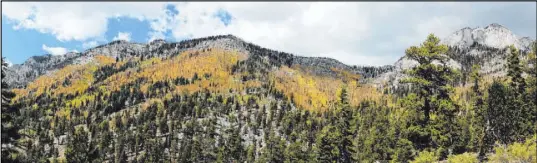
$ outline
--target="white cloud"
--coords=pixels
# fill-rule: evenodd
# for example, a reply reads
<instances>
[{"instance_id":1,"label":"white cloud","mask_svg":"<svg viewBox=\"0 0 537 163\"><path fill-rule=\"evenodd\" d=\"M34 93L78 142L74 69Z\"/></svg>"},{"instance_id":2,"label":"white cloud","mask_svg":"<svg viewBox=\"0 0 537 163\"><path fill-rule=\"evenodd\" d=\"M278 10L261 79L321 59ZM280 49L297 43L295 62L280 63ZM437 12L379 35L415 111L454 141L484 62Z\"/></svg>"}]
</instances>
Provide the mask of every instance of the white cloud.
<instances>
[{"instance_id":1,"label":"white cloud","mask_svg":"<svg viewBox=\"0 0 537 163\"><path fill-rule=\"evenodd\" d=\"M125 32L118 32L118 35L113 38L113 40L121 40L130 41L131 39L131 33Z\"/></svg>"},{"instance_id":2,"label":"white cloud","mask_svg":"<svg viewBox=\"0 0 537 163\"><path fill-rule=\"evenodd\" d=\"M466 27L484 26L493 23L499 23L506 26L524 26L523 30L534 29L525 33L535 34L535 23L522 23L511 18L526 18L521 20L535 20L535 15L514 11L523 10L535 12L535 5L528 5L524 3L446 3L442 2L420 3L410 3L392 2L388 3L352 2L215 2L208 3L194 2L155 3L151 2L112 2L28 3L9 3L3 3L3 15L15 22L18 28L34 29L44 33L52 34L62 41L76 40L85 42L83 48L94 44L90 40L102 40L108 25L107 19L122 16L148 21L151 29L147 34L148 41L165 38L167 33L178 40L190 37L202 37L223 34L233 34L247 41L269 48L305 56L321 56L335 58L347 64L383 65L393 63L403 55L405 48L421 43L430 32L442 38L454 31ZM226 10L232 17L231 23L227 26L214 14ZM167 14L165 7L168 3L174 5L180 14L174 16ZM129 38L124 32L123 35L118 34L115 39ZM490 16L491 13L508 16Z\"/></svg>"},{"instance_id":3,"label":"white cloud","mask_svg":"<svg viewBox=\"0 0 537 163\"><path fill-rule=\"evenodd\" d=\"M94 47L98 45L97 41L91 41L87 42L84 42L82 45L83 49L93 48Z\"/></svg>"},{"instance_id":4,"label":"white cloud","mask_svg":"<svg viewBox=\"0 0 537 163\"><path fill-rule=\"evenodd\" d=\"M166 16L164 8L166 3L158 2L67 2L48 2L44 3L28 2L6 2L2 4L2 14L16 23L15 28L35 29L43 33L48 33L54 35L59 41L72 41L70 40L84 41L88 39L102 37L107 29L108 19L123 16L134 18L141 20L155 20L162 19Z\"/></svg>"},{"instance_id":5,"label":"white cloud","mask_svg":"<svg viewBox=\"0 0 537 163\"><path fill-rule=\"evenodd\" d=\"M284 3L273 2L261 3L250 3L232 2L228 3L213 3L209 4L201 3L182 3L176 6L181 13L171 21L169 27L176 40L190 36L195 37L201 37L219 34L233 34L246 40L265 47L307 56L323 56L332 57L338 54L332 53L337 50L344 50L352 52L356 52L356 44L358 44L364 39L368 38L370 31L370 9L368 9L371 4L363 3L331 3L319 2L297 3L286 2ZM230 25L226 26L219 18L212 16L220 10L228 11L233 18Z\"/></svg>"},{"instance_id":6,"label":"white cloud","mask_svg":"<svg viewBox=\"0 0 537 163\"><path fill-rule=\"evenodd\" d=\"M153 40L160 39L165 39L165 36L163 32L155 31L151 31L151 33L150 31L148 35L149 37L149 38L148 42L155 41Z\"/></svg>"},{"instance_id":7,"label":"white cloud","mask_svg":"<svg viewBox=\"0 0 537 163\"><path fill-rule=\"evenodd\" d=\"M48 47L47 45L43 44L42 46L42 50L43 50L52 55L63 55L70 51L73 52L79 52L75 49L76 50L69 50L65 48L61 47Z\"/></svg>"},{"instance_id":8,"label":"white cloud","mask_svg":"<svg viewBox=\"0 0 537 163\"><path fill-rule=\"evenodd\" d=\"M426 36L430 34L430 33L434 33L437 37L442 38L444 38L463 27L468 23L466 22L465 22L459 18L452 16L446 16L442 17L434 17L430 19L424 21L416 25L415 32L415 38L421 41L425 40Z\"/></svg>"}]
</instances>

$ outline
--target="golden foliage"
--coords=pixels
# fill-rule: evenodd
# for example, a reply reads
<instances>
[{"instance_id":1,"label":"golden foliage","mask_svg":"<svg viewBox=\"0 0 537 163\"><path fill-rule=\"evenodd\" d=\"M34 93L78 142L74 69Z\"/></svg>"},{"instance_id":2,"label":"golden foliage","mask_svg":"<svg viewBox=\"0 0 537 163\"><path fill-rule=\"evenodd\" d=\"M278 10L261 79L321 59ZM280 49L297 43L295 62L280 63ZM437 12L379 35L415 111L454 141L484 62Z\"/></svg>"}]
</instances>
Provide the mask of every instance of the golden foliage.
<instances>
[{"instance_id":1,"label":"golden foliage","mask_svg":"<svg viewBox=\"0 0 537 163\"><path fill-rule=\"evenodd\" d=\"M258 88L262 86L262 81L255 80L242 81L242 77L246 72L231 75L231 68L239 61L246 59L248 55L232 51L213 49L209 51L198 51L194 50L184 51L180 54L165 60L161 58L148 58L142 61L141 58L130 58L130 62L139 62L138 66L115 73L93 86L104 95L109 95L113 91L117 91L123 86L141 78L148 79L139 87L143 93L148 93L149 89L155 82L162 81L171 81L180 77L191 80L196 73L199 79L185 85L172 85L172 91L163 95L167 98L171 98L173 94L190 93L206 89L216 94L230 95L234 93L242 98L246 93L246 88ZM337 77L312 75L304 71L305 67L295 66L291 68L285 66L270 73L269 76L276 89L282 92L288 97L292 97L294 102L301 108L319 111L323 111L335 107L339 98L338 94L343 87L347 88L349 103L355 106L365 99L374 100L380 99L381 95L374 87L357 83L359 76L347 71L333 68L332 70L337 73ZM81 106L84 101L102 100L96 98L96 94L83 94L95 81L93 74L102 66L111 65L118 69L128 61L115 62L114 58L103 56L95 56L95 62L83 65L73 65L67 66L49 75L44 75L29 84L27 88L14 90L20 98L31 95L35 97L44 93L51 95L68 94L79 94L56 113L57 116L69 118L71 108ZM61 84L68 78L70 84Z\"/></svg>"},{"instance_id":2,"label":"golden foliage","mask_svg":"<svg viewBox=\"0 0 537 163\"><path fill-rule=\"evenodd\" d=\"M211 90L219 91L223 91L229 88L233 88L235 84L241 84L232 81L234 81L230 73L231 67L239 60L244 58L244 54L239 54L233 51L226 51L216 49L204 52L196 51L185 51L175 57L163 61L159 58L153 58L143 61L138 71L133 69L127 71L115 74L108 78L102 83L107 83L106 87L110 90L118 90L123 85L134 81L139 78L147 78L149 82L141 88L143 92L147 92L149 85L155 82L160 81L172 80L179 77L191 79L196 73L201 80L188 85L176 86L176 90L180 92L184 90L190 92L197 91L203 88L211 88ZM211 75L210 79L203 78L204 74L209 74Z\"/></svg>"},{"instance_id":3,"label":"golden foliage","mask_svg":"<svg viewBox=\"0 0 537 163\"><path fill-rule=\"evenodd\" d=\"M69 65L52 73L43 75L28 84L27 88L23 89L16 89L12 90L18 95L14 99L16 100L22 97L31 96L38 96L45 93L51 95L66 94L64 95L72 94L81 93L87 89L92 83L94 81L93 74L98 68L98 66L110 64L115 61L110 57L98 55L95 57L97 61L88 64L80 65ZM65 84L66 80L70 82Z\"/></svg>"},{"instance_id":4,"label":"golden foliage","mask_svg":"<svg viewBox=\"0 0 537 163\"><path fill-rule=\"evenodd\" d=\"M274 82L276 89L284 93L288 97L292 99L299 107L310 110L323 111L335 107L335 103L338 101L340 92L343 87L347 85L348 98L351 105L355 106L365 99L375 100L380 99L380 93L376 91L376 89L371 86L366 85L361 87L356 81L358 79L358 75L354 75L351 73L343 70L333 69L338 72L339 76L335 78L327 76L321 76L311 75L305 72L298 67L289 68L285 66L274 72L271 74L271 78L276 81Z\"/></svg>"}]
</instances>

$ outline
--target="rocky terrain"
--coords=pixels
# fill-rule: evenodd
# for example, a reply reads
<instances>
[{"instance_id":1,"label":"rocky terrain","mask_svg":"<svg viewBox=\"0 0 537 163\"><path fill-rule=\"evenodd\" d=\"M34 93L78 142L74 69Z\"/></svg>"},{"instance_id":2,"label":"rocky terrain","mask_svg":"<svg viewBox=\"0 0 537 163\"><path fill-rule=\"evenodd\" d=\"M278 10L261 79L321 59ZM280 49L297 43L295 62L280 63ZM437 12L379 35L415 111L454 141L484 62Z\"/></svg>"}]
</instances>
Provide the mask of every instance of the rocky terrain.
<instances>
[{"instance_id":1,"label":"rocky terrain","mask_svg":"<svg viewBox=\"0 0 537 163\"><path fill-rule=\"evenodd\" d=\"M398 88L400 79L405 77L403 71L414 66L418 63L403 56L395 64L377 67L346 65L334 59L319 57L304 57L261 47L231 35L221 35L169 43L163 40L156 40L146 44L123 41L116 41L81 52L55 56L49 55L31 57L24 63L6 68L7 80L17 95L13 100L13 106L21 109L21 118L16 120L30 136L26 137L27 162L44 162L56 159L71 162L282 162L292 162L299 160L305 162L333 162L328 160L351 162L348 155L365 162L373 162L381 160L394 160L401 163L411 160L424 150L420 144L422 139L403 134L416 132L414 117L419 117L422 113L416 112L402 114L398 102L408 100L394 93L379 91L383 88ZM483 74L493 76L505 76L506 46L512 44L519 47L525 55L529 48L529 38L520 38L507 29L497 24L492 24L484 28L463 28L443 40L450 48L445 55L450 59L446 64L463 72L461 82L465 82L471 66L479 63ZM462 114L458 116L450 116L456 125L448 125L453 137L461 141L450 145L448 150L459 154L478 151L469 142L475 143L482 132L470 130L484 125L465 121L476 118L479 114ZM466 103L465 99L459 98L457 102ZM353 152L349 150L352 146L359 150Z\"/></svg>"},{"instance_id":2,"label":"rocky terrain","mask_svg":"<svg viewBox=\"0 0 537 163\"><path fill-rule=\"evenodd\" d=\"M303 57L276 51L260 47L252 43L248 43L237 37L232 35L222 35L183 41L176 43L168 43L163 40L155 40L147 44L134 43L120 40L111 42L110 43L92 48L80 53L71 52L64 55L52 55L36 56L32 57L22 64L14 64L6 70L7 77L6 79L10 86L17 88L21 88L41 75L49 74L68 65L75 64L84 64L92 61L94 56L101 55L122 59L141 56L148 57L170 57L184 51L196 49L201 49L218 48L228 50L235 50L246 54L261 55L270 58L271 61L284 59L290 66L295 64L308 67L311 73L319 75L334 75L332 68L347 70L362 75L368 79L376 76L379 74L392 70L392 66L389 65L381 67L365 66L350 66L342 63L334 59L321 57Z\"/></svg>"},{"instance_id":3,"label":"rocky terrain","mask_svg":"<svg viewBox=\"0 0 537 163\"><path fill-rule=\"evenodd\" d=\"M254 53L264 53L267 51L276 55L281 54L290 55L291 64L296 64L309 67L312 73L322 75L333 75L331 68L335 68L347 70L363 76L362 81L374 84L380 86L387 84L393 86L397 86L399 79L404 78L403 70L413 67L417 62L402 57L392 65L388 65L379 67L367 66L353 66L344 64L334 59L321 57L302 57L263 48L231 35L210 37L184 41L176 43L168 43L163 40L156 40L147 44L134 43L123 41L116 41L87 50L81 53L68 53L64 55L53 56L53 55L36 56L32 57L22 64L16 64L7 69L8 83L14 87L22 87L27 83L32 81L38 76L52 72L70 64L80 64L91 62L93 56L98 54L112 57L127 58L132 56L165 57L173 55L189 49L201 49L216 48L231 49L243 52L247 54ZM505 63L505 48L509 45L513 45L519 49L525 54L529 49L532 40L528 37L519 37L505 27L495 23L482 28L481 27L473 28L466 27L455 32L442 40L442 43L450 46L451 51L449 65L457 69L463 69L464 64L471 67L471 64L463 63L470 57L480 61L482 65L482 72L494 76L502 76L506 73L503 67ZM253 51L253 47L264 51ZM273 56L277 58L282 56Z\"/></svg>"},{"instance_id":4,"label":"rocky terrain","mask_svg":"<svg viewBox=\"0 0 537 163\"><path fill-rule=\"evenodd\" d=\"M492 76L506 76L506 71L505 66L506 62L507 46L513 45L522 52L521 58L523 57L529 52L532 40L528 37L521 37L516 35L511 31L505 27L495 23L494 23L482 28L471 28L467 27L459 30L441 40L442 44L448 45L449 49L447 56L449 57L449 61L447 64L451 67L462 71L463 75L467 75L469 72L473 64L479 64L481 68L480 72ZM397 87L400 79L405 77L403 70L411 68L417 64L417 61L410 60L405 57L401 57L398 61L394 63L394 69L393 70L380 75L371 82L378 86L384 86Z\"/></svg>"}]
</instances>

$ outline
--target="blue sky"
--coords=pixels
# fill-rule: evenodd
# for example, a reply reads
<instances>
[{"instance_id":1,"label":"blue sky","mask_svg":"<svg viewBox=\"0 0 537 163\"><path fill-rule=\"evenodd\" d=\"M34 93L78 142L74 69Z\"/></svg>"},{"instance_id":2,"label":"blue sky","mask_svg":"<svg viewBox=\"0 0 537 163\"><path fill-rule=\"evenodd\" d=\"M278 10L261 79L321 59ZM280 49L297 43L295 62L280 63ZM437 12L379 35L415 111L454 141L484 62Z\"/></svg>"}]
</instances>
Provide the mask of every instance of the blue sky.
<instances>
[{"instance_id":1,"label":"blue sky","mask_svg":"<svg viewBox=\"0 0 537 163\"><path fill-rule=\"evenodd\" d=\"M288 2L224 2L220 3L186 2L68 2L2 2L2 56L16 64L22 63L31 56L48 54L59 55L72 51L82 52L88 48L107 43L116 39L122 39L134 42L145 43L158 38L170 41L179 41L186 38L225 34L233 34L247 41L269 48L305 56L318 56L334 58L348 64L371 65L380 65L391 64L404 54L404 49L409 46L418 44L431 32L443 38L455 31L465 27L483 27L493 23L498 23L510 29L518 36L528 36L535 40L536 18L536 2L433 2L429 3L409 2L394 2L372 3L352 2L344 3L306 2L302 3Z\"/></svg>"},{"instance_id":2,"label":"blue sky","mask_svg":"<svg viewBox=\"0 0 537 163\"><path fill-rule=\"evenodd\" d=\"M35 30L25 29L14 30L11 26L14 24L3 18L2 21L2 52L3 56L9 59L13 63L22 63L28 58L35 55L41 55L50 53L42 48L44 44L49 47L62 47L71 51L75 50L79 52L86 50L88 47L83 47L84 41L59 41L53 35L39 32ZM103 40L96 39L97 44L103 44L113 40L113 38L117 36L119 32L125 32L130 33L130 41L144 43L148 41L147 31L149 31L149 26L148 22L141 21L131 18L119 17L121 18L112 18L108 20L108 29ZM167 39L173 42L173 39Z\"/></svg>"}]
</instances>

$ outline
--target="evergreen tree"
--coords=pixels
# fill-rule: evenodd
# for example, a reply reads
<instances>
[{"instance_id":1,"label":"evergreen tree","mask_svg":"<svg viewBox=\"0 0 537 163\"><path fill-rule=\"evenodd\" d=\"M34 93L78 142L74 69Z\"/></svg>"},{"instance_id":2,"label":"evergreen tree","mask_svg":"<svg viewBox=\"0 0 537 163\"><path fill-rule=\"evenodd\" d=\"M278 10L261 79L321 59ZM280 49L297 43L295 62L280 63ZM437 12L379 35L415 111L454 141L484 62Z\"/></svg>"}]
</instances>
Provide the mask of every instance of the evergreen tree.
<instances>
[{"instance_id":1,"label":"evergreen tree","mask_svg":"<svg viewBox=\"0 0 537 163\"><path fill-rule=\"evenodd\" d=\"M521 64L520 63L519 53L518 49L515 48L514 45L510 45L512 46L509 46L509 56L507 62L508 62L507 67L508 71L507 76L511 79L510 86L517 91L514 92L516 96L517 96L521 95L524 91L525 87L525 82L523 76L522 78L522 73L523 69Z\"/></svg>"},{"instance_id":2,"label":"evergreen tree","mask_svg":"<svg viewBox=\"0 0 537 163\"><path fill-rule=\"evenodd\" d=\"M406 57L416 61L420 64L405 72L410 77L403 80L402 83L411 83L416 89L418 97L422 104L420 111L424 115L418 122L417 134L419 133L420 140L414 140L418 149L437 148L446 156L448 151L451 147L455 128L454 124L456 109L453 102L450 97L450 93L454 90L450 85L453 80L457 72L445 64L449 59L444 55L449 48L445 45L440 45L440 40L431 33L424 42L419 47L413 46L406 50ZM431 122L431 115L434 115L435 119ZM434 64L433 61L437 61L441 64Z\"/></svg>"},{"instance_id":3,"label":"evergreen tree","mask_svg":"<svg viewBox=\"0 0 537 163\"><path fill-rule=\"evenodd\" d=\"M288 145L287 146L285 150L285 162L293 163L296 162L308 162L308 158L307 153L312 151L303 151L303 148L304 144L302 139L298 139L299 136L294 130L290 137L290 144Z\"/></svg>"},{"instance_id":4,"label":"evergreen tree","mask_svg":"<svg viewBox=\"0 0 537 163\"><path fill-rule=\"evenodd\" d=\"M68 144L67 142L67 147L65 153L65 158L66 156L68 162L90 162L92 161L91 154L90 155L91 150L90 143L88 137L88 133L83 129L85 128L77 127L74 131L73 135L71 135Z\"/></svg>"},{"instance_id":5,"label":"evergreen tree","mask_svg":"<svg viewBox=\"0 0 537 163\"><path fill-rule=\"evenodd\" d=\"M339 120L338 125L339 130L341 132L341 136L339 146L339 150L341 154L340 162L353 162L355 161L352 156L356 151L353 142L355 127L354 119L352 110L349 103L347 92L346 88L343 88L340 97L340 106L341 110L340 115L338 119Z\"/></svg>"},{"instance_id":6,"label":"evergreen tree","mask_svg":"<svg viewBox=\"0 0 537 163\"><path fill-rule=\"evenodd\" d=\"M475 133L477 137L477 148L479 157L482 161L491 148L494 142L491 141L491 137L489 133L489 119L483 92L480 86L482 81L482 74L478 72L481 69L479 65L473 65L471 73L470 78L473 84L471 88L472 90L472 97L471 102L472 102L475 113L473 116L475 116L475 128L477 128L477 132Z\"/></svg>"},{"instance_id":7,"label":"evergreen tree","mask_svg":"<svg viewBox=\"0 0 537 163\"><path fill-rule=\"evenodd\" d=\"M534 41L533 43L531 52L528 55L526 64L526 72L528 75L526 81L527 79L527 86L525 100L528 105L529 111L529 115L528 119L533 121L528 124L531 129L532 124L537 123L537 69L537 41ZM533 125L533 132L531 133L537 133L537 126Z\"/></svg>"},{"instance_id":8,"label":"evergreen tree","mask_svg":"<svg viewBox=\"0 0 537 163\"><path fill-rule=\"evenodd\" d=\"M339 139L341 133L337 130L337 128L331 125L328 125L324 127L323 128L319 135L318 135L316 144L318 145L317 153L318 153L318 160L321 162L331 162L329 163L337 162L341 156L341 153L339 148L338 147L338 137Z\"/></svg>"},{"instance_id":9,"label":"evergreen tree","mask_svg":"<svg viewBox=\"0 0 537 163\"><path fill-rule=\"evenodd\" d=\"M230 126L225 131L225 137L224 148L225 156L223 157L229 158L234 161L241 162L242 162L243 158L243 154L245 154L244 147L243 149L242 142L242 138L240 134L240 127L237 121L237 117L233 114L227 117L229 118L230 122Z\"/></svg>"},{"instance_id":10,"label":"evergreen tree","mask_svg":"<svg viewBox=\"0 0 537 163\"><path fill-rule=\"evenodd\" d=\"M495 80L492 84L488 90L489 97L488 98L488 107L487 114L490 118L488 122L490 126L490 133L492 137L493 135L493 140L497 140L504 144L511 142L510 138L514 133L513 128L514 123L513 119L515 114L513 114L514 110L511 110L509 99L510 94L509 89L505 85L500 82Z\"/></svg>"},{"instance_id":11,"label":"evergreen tree","mask_svg":"<svg viewBox=\"0 0 537 163\"><path fill-rule=\"evenodd\" d=\"M520 57L520 52L512 44L509 48L509 55L507 68L508 70L507 76L511 79L509 85L510 92L509 96L509 109L513 111L513 115L511 119L513 123L511 127L514 128L512 138L513 141L521 141L526 138L526 135L530 135L535 132L534 130L535 120L533 119L534 115L530 114L536 112L532 109L531 102L525 102L524 97L526 90L526 85L525 80L522 75L524 68L521 64Z\"/></svg>"},{"instance_id":12,"label":"evergreen tree","mask_svg":"<svg viewBox=\"0 0 537 163\"><path fill-rule=\"evenodd\" d=\"M8 85L5 78L6 77L5 70L7 68L7 64L4 58L2 58L1 63L1 124L1 145L2 143L1 152L1 157L2 162L18 162L18 158L15 158L20 154L19 152L21 149L17 143L17 140L21 137L18 132L19 128L20 128L16 122L16 118L19 114L17 109L10 105L11 101L15 94L9 90Z\"/></svg>"}]
</instances>

